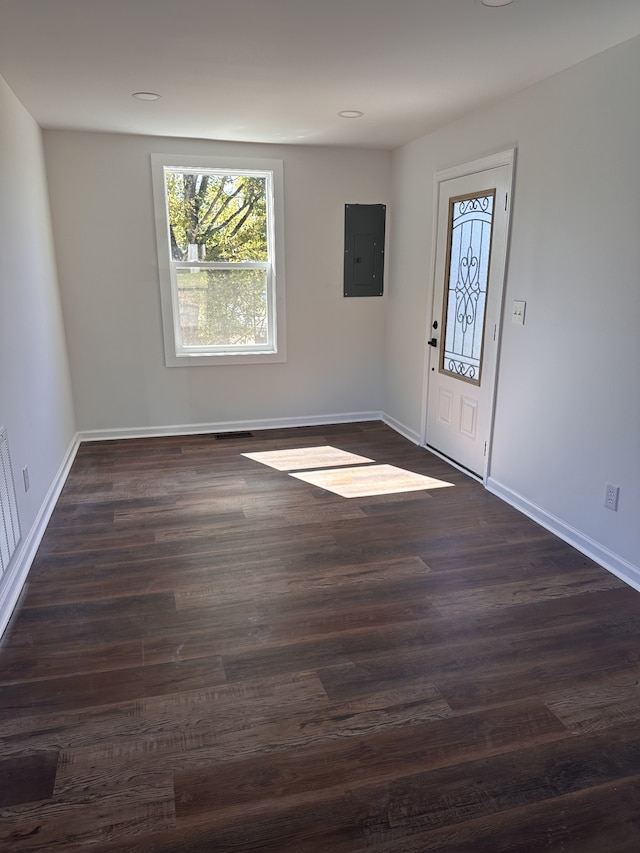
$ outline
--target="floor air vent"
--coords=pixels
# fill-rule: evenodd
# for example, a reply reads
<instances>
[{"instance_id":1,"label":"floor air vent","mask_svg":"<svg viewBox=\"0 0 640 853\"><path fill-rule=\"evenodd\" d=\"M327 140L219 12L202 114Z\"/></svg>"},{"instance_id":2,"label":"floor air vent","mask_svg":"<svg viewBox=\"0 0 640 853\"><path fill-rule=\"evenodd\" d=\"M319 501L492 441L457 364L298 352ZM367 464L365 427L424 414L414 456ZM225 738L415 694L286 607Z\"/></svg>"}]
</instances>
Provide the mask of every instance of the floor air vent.
<instances>
[{"instance_id":1,"label":"floor air vent","mask_svg":"<svg viewBox=\"0 0 640 853\"><path fill-rule=\"evenodd\" d=\"M0 428L0 574L6 570L20 539L20 531L14 482L9 453L7 432L6 428Z\"/></svg>"},{"instance_id":2,"label":"floor air vent","mask_svg":"<svg viewBox=\"0 0 640 853\"><path fill-rule=\"evenodd\" d=\"M246 431L237 431L233 432L219 433L215 434L215 439L218 440L234 439L247 438L253 437L253 433Z\"/></svg>"}]
</instances>

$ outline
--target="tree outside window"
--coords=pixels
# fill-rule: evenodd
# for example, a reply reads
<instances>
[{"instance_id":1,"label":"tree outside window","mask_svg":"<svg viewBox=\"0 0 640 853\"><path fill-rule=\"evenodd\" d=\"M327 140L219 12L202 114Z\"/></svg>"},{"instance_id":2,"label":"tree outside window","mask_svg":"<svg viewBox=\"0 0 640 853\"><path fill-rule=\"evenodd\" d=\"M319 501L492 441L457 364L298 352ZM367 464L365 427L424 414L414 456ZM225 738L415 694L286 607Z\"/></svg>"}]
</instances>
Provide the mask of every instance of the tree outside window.
<instances>
[{"instance_id":1,"label":"tree outside window","mask_svg":"<svg viewBox=\"0 0 640 853\"><path fill-rule=\"evenodd\" d=\"M275 270L274 175L272 170L196 167L162 163L163 239L158 241L168 256L165 265L170 287L174 358L278 353L278 336ZM163 312L169 299L163 299ZM154 163L157 172L161 165Z\"/></svg>"}]
</instances>

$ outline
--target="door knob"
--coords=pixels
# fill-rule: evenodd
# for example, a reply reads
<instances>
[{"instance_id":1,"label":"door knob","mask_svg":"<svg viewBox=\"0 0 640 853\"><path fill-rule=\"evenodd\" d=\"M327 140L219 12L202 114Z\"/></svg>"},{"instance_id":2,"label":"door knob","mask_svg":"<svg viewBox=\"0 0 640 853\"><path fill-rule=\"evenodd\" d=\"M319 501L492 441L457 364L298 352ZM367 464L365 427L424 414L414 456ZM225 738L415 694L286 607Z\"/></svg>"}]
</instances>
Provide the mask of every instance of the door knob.
<instances>
[{"instance_id":1,"label":"door knob","mask_svg":"<svg viewBox=\"0 0 640 853\"><path fill-rule=\"evenodd\" d=\"M438 343L437 339L434 337L428 341L428 345L433 347L437 347Z\"/></svg>"}]
</instances>

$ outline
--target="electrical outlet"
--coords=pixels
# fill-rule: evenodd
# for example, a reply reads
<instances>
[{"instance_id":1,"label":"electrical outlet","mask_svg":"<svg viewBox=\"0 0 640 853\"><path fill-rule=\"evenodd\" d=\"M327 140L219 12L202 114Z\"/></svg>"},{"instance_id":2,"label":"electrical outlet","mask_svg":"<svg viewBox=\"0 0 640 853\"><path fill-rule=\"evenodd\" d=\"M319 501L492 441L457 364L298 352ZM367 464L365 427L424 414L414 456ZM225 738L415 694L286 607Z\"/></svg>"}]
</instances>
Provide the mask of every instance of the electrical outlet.
<instances>
[{"instance_id":1,"label":"electrical outlet","mask_svg":"<svg viewBox=\"0 0 640 853\"><path fill-rule=\"evenodd\" d=\"M613 511L618 511L618 506L620 487L609 484L607 484L606 489L604 506Z\"/></svg>"},{"instance_id":2,"label":"electrical outlet","mask_svg":"<svg viewBox=\"0 0 640 853\"><path fill-rule=\"evenodd\" d=\"M22 470L23 480L25 493L29 491L30 486L29 473L27 465Z\"/></svg>"},{"instance_id":3,"label":"electrical outlet","mask_svg":"<svg viewBox=\"0 0 640 853\"><path fill-rule=\"evenodd\" d=\"M526 305L526 301L514 301L512 309L512 315L511 319L512 323L517 324L524 325L525 319Z\"/></svg>"}]
</instances>

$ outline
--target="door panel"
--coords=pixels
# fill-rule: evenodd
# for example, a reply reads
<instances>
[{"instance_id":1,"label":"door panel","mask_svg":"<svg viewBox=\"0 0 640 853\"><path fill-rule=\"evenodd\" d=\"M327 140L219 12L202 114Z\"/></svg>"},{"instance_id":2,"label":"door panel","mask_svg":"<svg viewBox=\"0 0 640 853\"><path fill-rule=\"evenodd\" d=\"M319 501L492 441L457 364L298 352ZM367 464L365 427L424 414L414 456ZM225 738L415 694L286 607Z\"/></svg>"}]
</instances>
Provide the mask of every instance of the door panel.
<instances>
[{"instance_id":1,"label":"door panel","mask_svg":"<svg viewBox=\"0 0 640 853\"><path fill-rule=\"evenodd\" d=\"M508 212L512 167L510 163L442 180L439 184L437 220L433 317L428 364L429 378L425 444L483 479L486 473L486 455L490 442L509 222Z\"/></svg>"},{"instance_id":2,"label":"door panel","mask_svg":"<svg viewBox=\"0 0 640 853\"><path fill-rule=\"evenodd\" d=\"M473 440L476 438L477 426L477 419L478 401L465 396L461 396L460 407L461 414L460 421L460 432Z\"/></svg>"}]
</instances>

